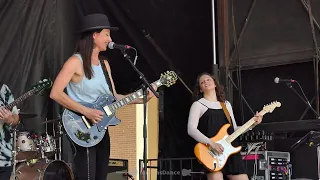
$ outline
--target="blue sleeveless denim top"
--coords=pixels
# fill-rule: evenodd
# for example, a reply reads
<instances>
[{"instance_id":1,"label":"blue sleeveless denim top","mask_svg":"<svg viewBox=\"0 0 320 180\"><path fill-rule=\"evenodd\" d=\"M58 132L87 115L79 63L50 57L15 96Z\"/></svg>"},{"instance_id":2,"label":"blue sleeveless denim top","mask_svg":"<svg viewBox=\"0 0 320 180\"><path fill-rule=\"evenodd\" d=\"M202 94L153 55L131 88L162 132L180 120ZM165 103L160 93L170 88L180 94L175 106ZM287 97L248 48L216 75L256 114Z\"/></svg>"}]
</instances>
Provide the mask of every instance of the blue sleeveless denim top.
<instances>
[{"instance_id":1,"label":"blue sleeveless denim top","mask_svg":"<svg viewBox=\"0 0 320 180\"><path fill-rule=\"evenodd\" d=\"M107 83L100 62L99 65L92 65L93 72L93 76L90 80L84 75L82 80L81 81L77 83L69 82L66 88L67 89L67 93L70 97L72 99L77 102L84 102L91 103L95 101L98 97L104 94L112 94ZM83 64L83 60L80 54L75 54L79 59Z\"/></svg>"}]
</instances>

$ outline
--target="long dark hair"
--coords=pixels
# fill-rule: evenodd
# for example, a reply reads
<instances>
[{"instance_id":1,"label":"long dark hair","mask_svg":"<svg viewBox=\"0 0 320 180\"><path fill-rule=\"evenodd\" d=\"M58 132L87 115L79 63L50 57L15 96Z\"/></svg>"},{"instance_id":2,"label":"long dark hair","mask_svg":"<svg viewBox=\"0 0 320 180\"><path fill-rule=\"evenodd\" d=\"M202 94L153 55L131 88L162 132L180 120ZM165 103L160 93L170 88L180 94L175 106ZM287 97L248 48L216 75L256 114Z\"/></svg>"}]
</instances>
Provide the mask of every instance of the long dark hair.
<instances>
[{"instance_id":1,"label":"long dark hair","mask_svg":"<svg viewBox=\"0 0 320 180\"><path fill-rule=\"evenodd\" d=\"M93 34L95 33L99 33L103 30L95 30L93 31L85 32L81 34L80 33L80 37L76 45L75 51L81 54L83 61L83 67L85 76L89 79L91 79L93 75L93 72L91 64L91 59L92 53L94 46Z\"/></svg>"},{"instance_id":2,"label":"long dark hair","mask_svg":"<svg viewBox=\"0 0 320 180\"><path fill-rule=\"evenodd\" d=\"M203 98L203 93L200 92L200 85L199 87L200 81L199 83L201 76L206 75L210 76L213 80L214 81L216 86L215 88L217 99L217 100L221 102L225 102L225 96L224 87L221 85L220 84L216 77L206 72L202 72L204 73L199 74L197 78L196 83L194 87L193 96L193 100L196 101L202 98Z\"/></svg>"}]
</instances>

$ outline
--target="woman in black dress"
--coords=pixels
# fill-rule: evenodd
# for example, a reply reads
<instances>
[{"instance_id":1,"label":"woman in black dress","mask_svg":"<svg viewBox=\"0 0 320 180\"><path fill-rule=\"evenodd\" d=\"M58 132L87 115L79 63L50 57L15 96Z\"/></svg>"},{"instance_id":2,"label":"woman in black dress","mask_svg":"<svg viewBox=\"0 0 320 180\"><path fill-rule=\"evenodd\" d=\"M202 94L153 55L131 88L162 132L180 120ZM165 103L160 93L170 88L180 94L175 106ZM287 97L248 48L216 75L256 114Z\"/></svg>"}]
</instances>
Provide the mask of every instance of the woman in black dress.
<instances>
[{"instance_id":1,"label":"woman in black dress","mask_svg":"<svg viewBox=\"0 0 320 180\"><path fill-rule=\"evenodd\" d=\"M190 109L188 123L188 134L198 142L206 144L210 146L219 153L223 153L223 148L220 144L212 142L209 138L215 136L223 125L229 123L228 119L225 115L220 103L220 102L224 102L232 120L232 126L228 129L228 133L231 134L240 127L236 123L231 105L225 98L223 88L213 76L208 73L203 73L198 76L197 81L194 92L194 96L195 100ZM240 152L229 157L226 164L222 170L218 172L209 172L203 165L202 167L206 174L208 180L223 180L223 175L227 176L231 180L248 180L244 163L241 157ZM257 113L255 116L256 123L252 126L254 126L260 123L263 117ZM235 141L231 144L234 146L237 146L239 142Z\"/></svg>"}]
</instances>

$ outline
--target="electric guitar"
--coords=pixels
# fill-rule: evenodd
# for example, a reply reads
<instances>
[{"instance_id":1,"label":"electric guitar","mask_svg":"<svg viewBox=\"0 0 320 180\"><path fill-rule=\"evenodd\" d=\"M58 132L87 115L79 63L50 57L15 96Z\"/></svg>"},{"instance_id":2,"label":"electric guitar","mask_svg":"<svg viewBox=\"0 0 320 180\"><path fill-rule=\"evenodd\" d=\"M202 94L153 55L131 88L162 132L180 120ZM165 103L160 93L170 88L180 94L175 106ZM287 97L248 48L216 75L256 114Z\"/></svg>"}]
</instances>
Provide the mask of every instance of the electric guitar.
<instances>
[{"instance_id":1,"label":"electric guitar","mask_svg":"<svg viewBox=\"0 0 320 180\"><path fill-rule=\"evenodd\" d=\"M120 100L116 101L114 96L106 94L98 97L96 101L92 103L87 103L83 102L79 103L89 108L97 109L104 112L103 117L98 123L92 124L90 120L86 117L80 113L75 112L68 109L65 109L62 116L62 120L64 128L71 139L78 145L84 147L90 147L94 146L100 142L104 136L105 132L105 128L108 126L113 126L117 125L121 122L115 115L116 110L130 103L135 99L143 97L143 90L141 89ZM152 83L158 87L164 85L169 87L177 81L177 75L172 71L167 71L165 74L161 74L160 79Z\"/></svg>"},{"instance_id":2,"label":"electric guitar","mask_svg":"<svg viewBox=\"0 0 320 180\"><path fill-rule=\"evenodd\" d=\"M219 154L210 147L210 145L206 145L202 143L197 143L195 147L194 146L194 151L195 155L199 162L203 164L209 171L213 172L220 171L225 165L230 155L240 152L240 151L242 147L241 146L235 147L233 147L231 143L240 135L248 130L256 121L252 117L251 119L230 135L227 132L227 130L230 126L230 124L225 124L214 137L210 138L213 142L218 143L223 146L224 150L222 154ZM262 111L259 112L259 114L263 115L267 113L272 113L275 108L281 106L280 102L276 101L264 106Z\"/></svg>"},{"instance_id":3,"label":"electric guitar","mask_svg":"<svg viewBox=\"0 0 320 180\"><path fill-rule=\"evenodd\" d=\"M43 79L43 80L38 81L38 83L32 86L29 91L28 91L15 100L9 104L4 106L4 108L8 110L12 110L12 108L22 102L26 99L36 94L41 94L43 90L52 86L52 81L47 79Z\"/></svg>"}]
</instances>

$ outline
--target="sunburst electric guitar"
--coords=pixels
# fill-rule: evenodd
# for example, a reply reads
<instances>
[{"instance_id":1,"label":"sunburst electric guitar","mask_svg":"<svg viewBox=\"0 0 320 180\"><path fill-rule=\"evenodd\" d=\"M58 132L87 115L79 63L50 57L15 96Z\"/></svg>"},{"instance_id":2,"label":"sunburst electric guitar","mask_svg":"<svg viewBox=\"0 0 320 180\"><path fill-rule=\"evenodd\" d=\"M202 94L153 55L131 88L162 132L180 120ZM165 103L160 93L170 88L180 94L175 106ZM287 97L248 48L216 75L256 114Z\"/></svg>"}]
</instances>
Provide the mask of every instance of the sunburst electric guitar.
<instances>
[{"instance_id":1,"label":"sunburst electric guitar","mask_svg":"<svg viewBox=\"0 0 320 180\"><path fill-rule=\"evenodd\" d=\"M121 122L115 115L116 110L126 105L131 103L135 99L143 97L143 93L142 89L139 90L120 100L116 101L114 97L108 94L102 95L93 103L87 103L83 102L79 103L87 107L97 109L104 112L102 120L96 124L91 124L89 119L88 119L83 115L73 111L66 109L64 110L62 118L63 125L68 135L72 140L74 142L80 146L85 147L91 147L97 144L101 141L104 136L105 132L105 128L108 126L113 126L117 125ZM177 79L177 75L172 71L168 71L161 75L160 79L152 83L158 87L164 85L169 87L175 83Z\"/></svg>"},{"instance_id":2,"label":"sunburst electric guitar","mask_svg":"<svg viewBox=\"0 0 320 180\"><path fill-rule=\"evenodd\" d=\"M211 149L209 145L206 145L202 143L197 143L195 147L194 146L194 151L195 155L199 162L203 164L209 171L213 172L220 171L225 165L230 155L240 152L241 148L241 146L235 147L233 147L231 143L240 135L247 131L255 122L254 118L251 118L251 119L230 135L227 132L227 130L230 126L230 124L225 124L219 131L216 136L210 138L213 142L221 144L223 146L224 150L222 154L219 154L215 151ZM267 113L272 113L275 108L281 106L280 102L276 101L264 106L262 111L259 112L259 114L263 115Z\"/></svg>"}]
</instances>

